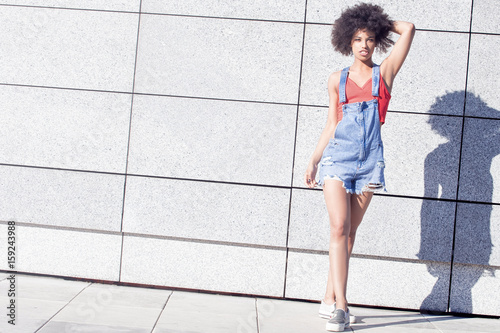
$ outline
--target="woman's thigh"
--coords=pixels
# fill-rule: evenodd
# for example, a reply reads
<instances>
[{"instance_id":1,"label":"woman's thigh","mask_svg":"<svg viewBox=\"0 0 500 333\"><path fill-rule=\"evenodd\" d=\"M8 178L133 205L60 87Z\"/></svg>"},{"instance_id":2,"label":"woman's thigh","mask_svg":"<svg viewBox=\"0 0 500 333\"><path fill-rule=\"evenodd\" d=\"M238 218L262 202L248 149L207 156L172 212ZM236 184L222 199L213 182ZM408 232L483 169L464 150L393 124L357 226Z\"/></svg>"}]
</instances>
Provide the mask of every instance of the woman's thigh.
<instances>
[{"instance_id":1,"label":"woman's thigh","mask_svg":"<svg viewBox=\"0 0 500 333\"><path fill-rule=\"evenodd\" d=\"M351 233L355 233L361 222L366 211L367 210L373 196L373 192L364 192L360 195L352 195L351 200Z\"/></svg>"},{"instance_id":2,"label":"woman's thigh","mask_svg":"<svg viewBox=\"0 0 500 333\"><path fill-rule=\"evenodd\" d=\"M345 229L349 230L349 226L351 218L351 194L347 192L343 185L342 181L334 179L326 179L323 188L323 192L328 213L329 214L330 226L332 230L337 229Z\"/></svg>"}]
</instances>

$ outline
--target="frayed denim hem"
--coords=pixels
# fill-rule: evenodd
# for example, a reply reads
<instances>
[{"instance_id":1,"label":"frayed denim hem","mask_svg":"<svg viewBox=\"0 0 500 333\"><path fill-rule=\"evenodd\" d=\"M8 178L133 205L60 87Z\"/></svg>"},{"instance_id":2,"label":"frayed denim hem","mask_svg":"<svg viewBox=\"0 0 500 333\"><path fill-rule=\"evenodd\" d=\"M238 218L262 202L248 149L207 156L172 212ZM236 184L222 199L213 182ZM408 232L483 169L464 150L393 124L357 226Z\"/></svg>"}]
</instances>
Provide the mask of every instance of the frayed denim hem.
<instances>
[{"instance_id":1,"label":"frayed denim hem","mask_svg":"<svg viewBox=\"0 0 500 333\"><path fill-rule=\"evenodd\" d=\"M346 192L352 194L361 195L365 192L382 193L387 193L388 191L387 190L384 182L380 183L369 183L363 186L363 188L359 190L354 190L346 186L345 181L342 180L339 176L335 175L325 175L324 177L319 179L318 184L319 186L324 187L325 180L328 179L332 179L337 180L342 182L342 185Z\"/></svg>"},{"instance_id":2,"label":"frayed denim hem","mask_svg":"<svg viewBox=\"0 0 500 333\"><path fill-rule=\"evenodd\" d=\"M336 175L325 175L323 178L319 180L318 185L322 187L324 186L324 181L327 179L332 179L337 180L342 182L342 185L346 192L352 194L356 192L353 189L349 188L347 188L345 183L341 178Z\"/></svg>"},{"instance_id":3,"label":"frayed denim hem","mask_svg":"<svg viewBox=\"0 0 500 333\"><path fill-rule=\"evenodd\" d=\"M382 193L387 193L387 189L386 188L385 183L381 182L383 183L369 183L364 186L360 191L356 191L356 194L360 194L360 196L363 192Z\"/></svg>"}]
</instances>

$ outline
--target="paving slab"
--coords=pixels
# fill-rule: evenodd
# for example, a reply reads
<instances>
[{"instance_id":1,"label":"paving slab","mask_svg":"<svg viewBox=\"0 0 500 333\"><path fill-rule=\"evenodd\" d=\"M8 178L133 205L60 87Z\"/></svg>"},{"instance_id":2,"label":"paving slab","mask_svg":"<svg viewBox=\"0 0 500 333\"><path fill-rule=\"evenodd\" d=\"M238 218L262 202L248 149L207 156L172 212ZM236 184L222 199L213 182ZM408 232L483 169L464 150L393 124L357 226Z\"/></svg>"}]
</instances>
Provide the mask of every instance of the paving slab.
<instances>
[{"instance_id":1,"label":"paving slab","mask_svg":"<svg viewBox=\"0 0 500 333\"><path fill-rule=\"evenodd\" d=\"M257 306L259 322L259 332L263 333L286 332L291 333L308 332L312 333L319 332L325 332L325 327L327 320L321 319L318 315L319 304L315 303L301 302L295 302L257 298Z\"/></svg>"},{"instance_id":2,"label":"paving slab","mask_svg":"<svg viewBox=\"0 0 500 333\"><path fill-rule=\"evenodd\" d=\"M0 304L3 306L9 304L13 298L16 308L15 326L11 325L5 320L0 321L0 332L18 333L34 332L41 327L48 321L82 290L87 287L90 283L78 281L70 281L59 278L53 278L15 274L15 297L8 297L7 289L10 288L11 280L6 279L0 280ZM5 273L5 279L12 274Z\"/></svg>"},{"instance_id":3,"label":"paving slab","mask_svg":"<svg viewBox=\"0 0 500 333\"><path fill-rule=\"evenodd\" d=\"M154 333L167 333L182 332L186 333L199 332L223 332L232 333L236 332L252 333L257 332L256 303L255 298L229 296L215 295L196 293L178 292L173 292L153 332Z\"/></svg>"},{"instance_id":4,"label":"paving slab","mask_svg":"<svg viewBox=\"0 0 500 333\"><path fill-rule=\"evenodd\" d=\"M147 288L120 286L109 284L104 284L94 283L74 299L72 303L89 303L95 301L102 303L104 305L108 305L130 307L153 308L162 309L165 305L172 292L170 290Z\"/></svg>"},{"instance_id":5,"label":"paving slab","mask_svg":"<svg viewBox=\"0 0 500 333\"><path fill-rule=\"evenodd\" d=\"M351 307L351 311L357 318L357 323L351 326L355 332L359 331L376 332L440 332L429 321L418 312L404 311L391 311L383 309L358 307Z\"/></svg>"},{"instance_id":6,"label":"paving slab","mask_svg":"<svg viewBox=\"0 0 500 333\"><path fill-rule=\"evenodd\" d=\"M67 304L67 302L35 299L23 298L16 298L16 312L15 325L12 325L7 322L10 318L3 318L0 322L0 332L11 333L23 333L34 332L46 323L59 311ZM9 304L10 299L6 297L0 297L0 304L3 306Z\"/></svg>"},{"instance_id":7,"label":"paving slab","mask_svg":"<svg viewBox=\"0 0 500 333\"><path fill-rule=\"evenodd\" d=\"M475 317L458 317L442 315L432 315L424 314L423 316L438 329L442 332L472 332L476 333L491 332L500 332L500 319L494 319Z\"/></svg>"},{"instance_id":8,"label":"paving slab","mask_svg":"<svg viewBox=\"0 0 500 333\"><path fill-rule=\"evenodd\" d=\"M45 326L40 330L36 333L62 333L60 332L69 333L86 332L115 333L147 333L151 332L151 328L133 328L125 326L98 325L76 323L70 322L63 322L51 321Z\"/></svg>"},{"instance_id":9,"label":"paving slab","mask_svg":"<svg viewBox=\"0 0 500 333\"><path fill-rule=\"evenodd\" d=\"M55 278L23 275L15 274L17 297L22 300L27 299L49 301L69 302L73 298L90 284L89 282L66 280L61 278ZM0 286L3 286L3 283L9 282L9 280L4 280L0 282ZM2 296L7 295L2 293Z\"/></svg>"},{"instance_id":10,"label":"paving slab","mask_svg":"<svg viewBox=\"0 0 500 333\"><path fill-rule=\"evenodd\" d=\"M55 316L45 329L49 331L55 330L63 325L90 327L96 326L113 331L123 331L123 328L129 328L135 331L149 330L153 327L170 295L172 291L109 285L95 284L86 289L74 299L62 310Z\"/></svg>"}]
</instances>

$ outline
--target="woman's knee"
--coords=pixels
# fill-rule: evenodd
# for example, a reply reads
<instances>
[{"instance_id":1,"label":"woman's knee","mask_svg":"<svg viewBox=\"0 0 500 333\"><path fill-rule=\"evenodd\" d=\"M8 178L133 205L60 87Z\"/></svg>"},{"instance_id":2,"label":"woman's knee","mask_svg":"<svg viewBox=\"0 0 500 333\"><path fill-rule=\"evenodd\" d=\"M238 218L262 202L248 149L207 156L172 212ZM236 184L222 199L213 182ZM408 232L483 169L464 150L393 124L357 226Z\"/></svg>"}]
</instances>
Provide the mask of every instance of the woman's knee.
<instances>
[{"instance_id":1,"label":"woman's knee","mask_svg":"<svg viewBox=\"0 0 500 333\"><path fill-rule=\"evenodd\" d=\"M330 238L334 238L345 237L350 235L350 228L349 223L348 223L344 221L336 221L330 223Z\"/></svg>"},{"instance_id":2,"label":"woman's knee","mask_svg":"<svg viewBox=\"0 0 500 333\"><path fill-rule=\"evenodd\" d=\"M355 239L354 238L356 237L357 227L355 227L351 225L351 227L349 231L349 238Z\"/></svg>"}]
</instances>

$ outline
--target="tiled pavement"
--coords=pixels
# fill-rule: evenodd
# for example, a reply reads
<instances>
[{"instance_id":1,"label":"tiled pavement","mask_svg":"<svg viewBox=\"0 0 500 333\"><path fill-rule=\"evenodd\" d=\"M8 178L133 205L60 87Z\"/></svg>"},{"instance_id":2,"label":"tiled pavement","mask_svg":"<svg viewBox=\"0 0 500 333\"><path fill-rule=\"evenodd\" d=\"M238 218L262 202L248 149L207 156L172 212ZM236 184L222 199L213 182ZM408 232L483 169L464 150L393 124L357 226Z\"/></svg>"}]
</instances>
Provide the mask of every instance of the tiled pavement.
<instances>
[{"instance_id":1,"label":"tiled pavement","mask_svg":"<svg viewBox=\"0 0 500 333\"><path fill-rule=\"evenodd\" d=\"M47 333L76 332L193 333L197 332L210 333L226 332L237 333L272 333L325 332L325 320L317 317L318 303L270 299L264 298L231 296L103 284L21 274L16 274L16 295L15 326L8 324L7 309L10 299L6 292L10 284L7 273L0 273L0 303L4 313L0 325L0 333L20 332L24 333L35 332ZM356 307L351 307L351 311L359 318L349 331L370 333L381 332L455 332L500 332L500 319L468 318L445 315L426 315L415 312Z\"/></svg>"}]
</instances>

